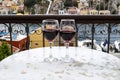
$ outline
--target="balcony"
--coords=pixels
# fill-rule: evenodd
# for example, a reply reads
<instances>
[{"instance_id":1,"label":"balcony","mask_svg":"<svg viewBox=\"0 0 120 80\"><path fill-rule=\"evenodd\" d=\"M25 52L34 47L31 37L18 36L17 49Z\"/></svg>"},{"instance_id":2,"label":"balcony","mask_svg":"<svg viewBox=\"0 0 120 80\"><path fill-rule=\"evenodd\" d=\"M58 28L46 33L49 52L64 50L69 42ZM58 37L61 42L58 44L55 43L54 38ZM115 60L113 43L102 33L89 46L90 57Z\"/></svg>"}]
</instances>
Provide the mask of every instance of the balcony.
<instances>
[{"instance_id":1,"label":"balcony","mask_svg":"<svg viewBox=\"0 0 120 80\"><path fill-rule=\"evenodd\" d=\"M91 39L92 45L91 44L91 49L95 48L94 47L94 39L100 45L101 42L105 40L109 41L108 42L107 51L105 52L109 53L111 49L110 45L114 44L115 41L120 40L120 15L18 15L20 16L12 15L1 15L0 18L0 33L3 32L4 32L9 35L9 42L8 42L11 46L11 51L13 54L13 47L12 47L16 41L14 41L13 35L20 34L26 36L25 39L25 40L19 42L16 47L19 48L23 48L19 51L27 50L25 49L31 49L31 44L33 41L35 45L39 47L44 47L46 46L46 42L45 38L41 36L41 39L34 41L31 40L30 35L33 31L36 35L41 35L42 33L37 29L41 27L41 24L42 20L47 19L56 19L60 22L61 19L75 19L76 22L77 32L74 40L72 46L79 46L78 44L78 40L81 41L86 38ZM57 46L61 46L62 45L62 41L60 37L58 36ZM38 46L39 43L43 44L41 45L43 46ZM18 45L20 44L24 43L22 42L26 43L23 45Z\"/></svg>"}]
</instances>

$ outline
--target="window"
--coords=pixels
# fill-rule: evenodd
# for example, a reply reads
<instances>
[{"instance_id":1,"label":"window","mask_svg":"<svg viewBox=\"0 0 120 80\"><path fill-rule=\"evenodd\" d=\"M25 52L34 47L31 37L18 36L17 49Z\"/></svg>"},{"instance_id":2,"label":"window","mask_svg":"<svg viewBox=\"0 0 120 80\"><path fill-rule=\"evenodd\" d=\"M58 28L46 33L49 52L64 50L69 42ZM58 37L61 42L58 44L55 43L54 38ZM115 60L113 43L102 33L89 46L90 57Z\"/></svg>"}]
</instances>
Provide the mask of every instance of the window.
<instances>
[{"instance_id":1,"label":"window","mask_svg":"<svg viewBox=\"0 0 120 80\"><path fill-rule=\"evenodd\" d=\"M35 43L36 47L38 44L39 43Z\"/></svg>"},{"instance_id":2,"label":"window","mask_svg":"<svg viewBox=\"0 0 120 80\"><path fill-rule=\"evenodd\" d=\"M6 12L4 11L2 11L2 14L6 14Z\"/></svg>"}]
</instances>

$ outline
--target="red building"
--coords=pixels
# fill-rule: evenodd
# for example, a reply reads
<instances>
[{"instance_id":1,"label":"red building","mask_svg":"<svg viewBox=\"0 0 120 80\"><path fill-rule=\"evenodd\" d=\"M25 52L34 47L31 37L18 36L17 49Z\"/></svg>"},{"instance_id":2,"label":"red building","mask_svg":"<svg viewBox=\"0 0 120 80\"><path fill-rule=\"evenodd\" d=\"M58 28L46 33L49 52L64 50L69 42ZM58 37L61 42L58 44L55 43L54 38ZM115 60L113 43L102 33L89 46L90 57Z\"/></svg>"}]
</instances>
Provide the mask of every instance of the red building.
<instances>
[{"instance_id":1,"label":"red building","mask_svg":"<svg viewBox=\"0 0 120 80\"><path fill-rule=\"evenodd\" d=\"M17 47L13 46L12 45L13 53L16 53L20 51ZM1 47L2 43L0 40L0 45ZM9 44L9 46L10 46L10 45Z\"/></svg>"},{"instance_id":2,"label":"red building","mask_svg":"<svg viewBox=\"0 0 120 80\"><path fill-rule=\"evenodd\" d=\"M12 37L12 45L16 47L21 51L25 50L26 48L27 37L24 35L18 34L13 36ZM2 39L6 40L7 43L10 44L10 36L8 35L4 36L0 39Z\"/></svg>"}]
</instances>

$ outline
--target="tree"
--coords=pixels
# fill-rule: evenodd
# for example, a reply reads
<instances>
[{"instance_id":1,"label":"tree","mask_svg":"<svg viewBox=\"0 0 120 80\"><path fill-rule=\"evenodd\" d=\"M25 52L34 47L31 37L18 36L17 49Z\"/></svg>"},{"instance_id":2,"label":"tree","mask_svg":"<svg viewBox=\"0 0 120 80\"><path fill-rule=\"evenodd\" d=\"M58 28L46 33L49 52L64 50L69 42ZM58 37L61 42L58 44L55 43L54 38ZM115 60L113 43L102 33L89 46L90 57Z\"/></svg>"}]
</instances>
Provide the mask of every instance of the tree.
<instances>
[{"instance_id":1,"label":"tree","mask_svg":"<svg viewBox=\"0 0 120 80\"><path fill-rule=\"evenodd\" d=\"M34 0L25 0L24 3L24 5L28 8L26 9L30 12L29 13L31 12L31 8L36 4L36 1Z\"/></svg>"},{"instance_id":2,"label":"tree","mask_svg":"<svg viewBox=\"0 0 120 80\"><path fill-rule=\"evenodd\" d=\"M7 43L3 41L0 47L0 61L5 58L11 55L11 52L10 47Z\"/></svg>"},{"instance_id":3,"label":"tree","mask_svg":"<svg viewBox=\"0 0 120 80\"><path fill-rule=\"evenodd\" d=\"M78 5L78 4L77 0L72 1L74 0L67 0L64 2L64 6L67 7L73 6L77 7Z\"/></svg>"},{"instance_id":4,"label":"tree","mask_svg":"<svg viewBox=\"0 0 120 80\"><path fill-rule=\"evenodd\" d=\"M96 6L96 9L99 10L104 10L104 3L101 2L100 4Z\"/></svg>"},{"instance_id":5,"label":"tree","mask_svg":"<svg viewBox=\"0 0 120 80\"><path fill-rule=\"evenodd\" d=\"M88 3L90 8L94 7L93 6L93 0L89 0Z\"/></svg>"},{"instance_id":6,"label":"tree","mask_svg":"<svg viewBox=\"0 0 120 80\"><path fill-rule=\"evenodd\" d=\"M43 2L41 1L47 1L45 0L35 0L36 4Z\"/></svg>"}]
</instances>

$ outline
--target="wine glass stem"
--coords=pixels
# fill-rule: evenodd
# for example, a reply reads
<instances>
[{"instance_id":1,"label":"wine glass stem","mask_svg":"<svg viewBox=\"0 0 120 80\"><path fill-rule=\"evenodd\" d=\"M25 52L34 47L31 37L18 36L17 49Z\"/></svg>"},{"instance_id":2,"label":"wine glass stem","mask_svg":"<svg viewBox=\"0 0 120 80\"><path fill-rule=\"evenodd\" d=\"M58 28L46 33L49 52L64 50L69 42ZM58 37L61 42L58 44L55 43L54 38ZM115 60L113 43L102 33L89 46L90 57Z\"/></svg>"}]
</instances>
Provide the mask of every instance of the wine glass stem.
<instances>
[{"instance_id":1,"label":"wine glass stem","mask_svg":"<svg viewBox=\"0 0 120 80\"><path fill-rule=\"evenodd\" d=\"M52 50L51 52L52 48L52 42L49 42L50 46L50 52L49 57L52 58Z\"/></svg>"},{"instance_id":2,"label":"wine glass stem","mask_svg":"<svg viewBox=\"0 0 120 80\"><path fill-rule=\"evenodd\" d=\"M66 42L66 57L69 57L69 51L68 53L69 49L69 44L70 43Z\"/></svg>"},{"instance_id":3,"label":"wine glass stem","mask_svg":"<svg viewBox=\"0 0 120 80\"><path fill-rule=\"evenodd\" d=\"M69 45L68 41L66 44L66 49L68 49Z\"/></svg>"},{"instance_id":4,"label":"wine glass stem","mask_svg":"<svg viewBox=\"0 0 120 80\"><path fill-rule=\"evenodd\" d=\"M52 49L52 42L49 42L50 46L50 49Z\"/></svg>"}]
</instances>

